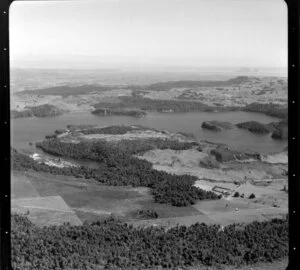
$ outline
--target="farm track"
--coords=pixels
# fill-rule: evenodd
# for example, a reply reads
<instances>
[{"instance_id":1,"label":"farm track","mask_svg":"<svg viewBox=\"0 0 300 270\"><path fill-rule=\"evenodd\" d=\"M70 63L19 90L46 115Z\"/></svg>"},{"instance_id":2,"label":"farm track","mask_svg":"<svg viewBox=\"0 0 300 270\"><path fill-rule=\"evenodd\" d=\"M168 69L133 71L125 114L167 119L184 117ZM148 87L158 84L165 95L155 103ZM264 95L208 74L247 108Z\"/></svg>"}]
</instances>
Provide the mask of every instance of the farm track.
<instances>
[{"instance_id":1,"label":"farm track","mask_svg":"<svg viewBox=\"0 0 300 270\"><path fill-rule=\"evenodd\" d=\"M51 208L43 207L28 205L20 205L22 206L17 206L22 208L37 209L51 211L62 212L66 213L70 213L74 214L74 211L71 210L67 211L69 210L64 210ZM14 209L13 207L12 209Z\"/></svg>"}]
</instances>

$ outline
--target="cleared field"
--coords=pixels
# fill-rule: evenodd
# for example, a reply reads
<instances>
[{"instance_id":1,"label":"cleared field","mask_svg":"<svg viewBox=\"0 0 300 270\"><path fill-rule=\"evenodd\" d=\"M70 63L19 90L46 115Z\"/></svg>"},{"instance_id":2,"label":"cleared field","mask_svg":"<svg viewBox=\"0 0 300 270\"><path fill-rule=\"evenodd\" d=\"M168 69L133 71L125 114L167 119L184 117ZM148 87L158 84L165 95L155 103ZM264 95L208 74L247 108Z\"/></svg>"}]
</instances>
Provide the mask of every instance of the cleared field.
<instances>
[{"instance_id":1,"label":"cleared field","mask_svg":"<svg viewBox=\"0 0 300 270\"><path fill-rule=\"evenodd\" d=\"M138 157L146 160L152 163L155 169L164 171L180 175L185 174L193 175L201 179L219 182L226 182L231 183L235 182L242 183L247 179L258 180L265 179L282 178L283 171L287 169L287 166L283 164L279 165L262 162L250 162L244 163L236 161L222 163L216 162L214 158L209 154L209 150L205 150L205 152L200 152L194 149L176 151L168 149L164 150L155 149L157 150L151 150ZM207 163L208 159L212 159L213 163L212 162L213 167L208 168L201 163Z\"/></svg>"},{"instance_id":2,"label":"cleared field","mask_svg":"<svg viewBox=\"0 0 300 270\"><path fill-rule=\"evenodd\" d=\"M259 185L261 183L257 183L257 185L254 185L250 183L246 183L236 188L236 191L240 193L240 194L244 193L246 199L252 193L254 193L256 197L253 201L253 202L258 203L264 205L279 207L286 208L288 207L288 193L283 190L283 189L286 184L287 187L287 180L285 179L280 179L278 180L272 180L267 186Z\"/></svg>"},{"instance_id":3,"label":"cleared field","mask_svg":"<svg viewBox=\"0 0 300 270\"><path fill-rule=\"evenodd\" d=\"M276 217L283 217L288 212L288 208L279 208L261 204L239 198L230 198L230 200L223 199L215 201L202 201L193 206L195 208L200 211L215 222L224 226L233 223L246 223L251 222L255 220L261 221Z\"/></svg>"},{"instance_id":4,"label":"cleared field","mask_svg":"<svg viewBox=\"0 0 300 270\"><path fill-rule=\"evenodd\" d=\"M12 207L20 207L27 208L44 209L58 211L68 212L72 212L70 208L69 207L60 196L50 196L48 197L38 197L28 198L16 199L12 201Z\"/></svg>"},{"instance_id":5,"label":"cleared field","mask_svg":"<svg viewBox=\"0 0 300 270\"><path fill-rule=\"evenodd\" d=\"M64 194L63 196L66 202L73 208L77 210L95 213L99 213L99 215L105 215L109 214L124 215L128 212L139 208L138 200L144 200L148 198L135 191L111 190L97 190L93 191L86 191L78 192L71 194Z\"/></svg>"},{"instance_id":6,"label":"cleared field","mask_svg":"<svg viewBox=\"0 0 300 270\"><path fill-rule=\"evenodd\" d=\"M75 213L69 212L54 211L45 209L36 209L30 208L29 211L28 218L35 224L39 226L59 225L63 225L65 223L69 223L73 225L82 225L82 221L79 219ZM13 212L22 213L27 213L19 209L13 209L12 208Z\"/></svg>"},{"instance_id":7,"label":"cleared field","mask_svg":"<svg viewBox=\"0 0 300 270\"><path fill-rule=\"evenodd\" d=\"M93 182L80 178L76 178L68 176L60 176L44 173L28 172L27 175L33 185L41 196L53 196L67 194L72 194L83 190L94 189Z\"/></svg>"},{"instance_id":8,"label":"cleared field","mask_svg":"<svg viewBox=\"0 0 300 270\"><path fill-rule=\"evenodd\" d=\"M179 215L178 211L175 215L164 216L158 215L161 218L149 220L130 221L129 223L135 226L149 226L153 225L158 226L170 227L178 225L182 225L189 226L197 222L209 224L217 224L224 226L234 223L248 223L254 221L264 221L273 218L282 218L287 214L288 208L279 208L271 207L254 203L248 203L240 199L226 200L221 199L216 201L202 201L191 207L198 210L194 212L186 208L181 210L186 211L184 214Z\"/></svg>"},{"instance_id":9,"label":"cleared field","mask_svg":"<svg viewBox=\"0 0 300 270\"><path fill-rule=\"evenodd\" d=\"M154 164L158 164L161 166L179 166L191 168L195 167L199 167L199 162L203 159L207 158L208 154L201 152L198 151L194 149L179 151L168 149L163 150L157 149L155 150L151 150L146 152L146 153L139 157L139 158L144 159Z\"/></svg>"},{"instance_id":10,"label":"cleared field","mask_svg":"<svg viewBox=\"0 0 300 270\"><path fill-rule=\"evenodd\" d=\"M180 225L189 226L198 222L201 223L211 224L215 224L216 222L212 219L209 217L205 215L194 215L192 216L178 217L168 218L158 219L146 220L142 220L128 221L128 223L133 225L137 227L142 226L140 227L154 226L173 227L177 225Z\"/></svg>"},{"instance_id":11,"label":"cleared field","mask_svg":"<svg viewBox=\"0 0 300 270\"><path fill-rule=\"evenodd\" d=\"M82 135L82 138L87 139L103 139L107 141L113 141L130 140L143 139L156 138L160 138L165 139L170 137L160 132L151 131L149 130L150 131L136 132L129 132L125 134L121 135L101 134L96 134Z\"/></svg>"},{"instance_id":12,"label":"cleared field","mask_svg":"<svg viewBox=\"0 0 300 270\"><path fill-rule=\"evenodd\" d=\"M207 216L216 222L215 223L225 226L234 223L249 223L255 221L264 221L269 219L269 217L263 215L264 211L265 212L269 210L265 209L262 213L261 209L250 209L248 210L242 210L236 211L229 213L221 213L210 215ZM278 211L276 211L276 216L278 216Z\"/></svg>"},{"instance_id":13,"label":"cleared field","mask_svg":"<svg viewBox=\"0 0 300 270\"><path fill-rule=\"evenodd\" d=\"M288 208L288 194L286 193L287 194L279 193L281 194L263 195L253 201L261 204L268 205L276 207L284 208Z\"/></svg>"},{"instance_id":14,"label":"cleared field","mask_svg":"<svg viewBox=\"0 0 300 270\"><path fill-rule=\"evenodd\" d=\"M286 164L288 163L288 156L286 152L282 152L282 153L271 154L267 155L262 155L262 161L269 163L273 163L275 164L279 163Z\"/></svg>"},{"instance_id":15,"label":"cleared field","mask_svg":"<svg viewBox=\"0 0 300 270\"><path fill-rule=\"evenodd\" d=\"M13 199L18 198L35 197L39 197L39 193L38 192L32 184L26 175L18 173L12 173L11 176L11 198Z\"/></svg>"},{"instance_id":16,"label":"cleared field","mask_svg":"<svg viewBox=\"0 0 300 270\"><path fill-rule=\"evenodd\" d=\"M87 221L88 222L92 222L98 220L102 220L100 219L106 218L109 216L105 214L100 215L92 212L88 212L83 210L79 210L73 209L79 219L83 222Z\"/></svg>"},{"instance_id":17,"label":"cleared field","mask_svg":"<svg viewBox=\"0 0 300 270\"><path fill-rule=\"evenodd\" d=\"M283 175L285 170L287 170L287 165L282 163L275 163L278 157L286 156L286 153L274 154L274 162L258 161L254 161L243 163L239 161L221 162L217 162L209 153L211 149L204 145L202 153L194 149L175 151L169 149L165 150L151 150L138 157L144 159L152 163L155 169L160 170L179 175L186 174L196 176L199 180L195 182L195 186L207 190L212 190L215 186L226 188L232 191L230 197L236 192L244 196L243 202L248 204L248 197L253 193L256 198L250 201L266 206L287 208L288 200L288 195L286 191L288 185L287 181L287 177ZM202 209L196 206L198 210L202 211ZM223 211L229 211L223 207Z\"/></svg>"},{"instance_id":18,"label":"cleared field","mask_svg":"<svg viewBox=\"0 0 300 270\"><path fill-rule=\"evenodd\" d=\"M38 197L18 199L12 200L12 212L25 213L29 212L28 217L31 221L38 225L44 226L45 225L60 225L66 222L68 222L74 225L78 225L82 224L81 220L77 217L73 210L68 206L60 196L51 196L49 197Z\"/></svg>"},{"instance_id":19,"label":"cleared field","mask_svg":"<svg viewBox=\"0 0 300 270\"><path fill-rule=\"evenodd\" d=\"M264 181L251 181L239 186L236 190L242 193L248 194L253 193L257 193L258 195L267 194L282 193L284 185L287 185L287 179L267 179Z\"/></svg>"},{"instance_id":20,"label":"cleared field","mask_svg":"<svg viewBox=\"0 0 300 270\"><path fill-rule=\"evenodd\" d=\"M154 200L147 200L143 201L139 201L138 204L139 204L141 209L152 209L157 212L159 218L166 218L181 217L192 216L202 214L202 213L193 207L192 206L184 207L176 207L171 205L165 204L159 204L154 202Z\"/></svg>"},{"instance_id":21,"label":"cleared field","mask_svg":"<svg viewBox=\"0 0 300 270\"><path fill-rule=\"evenodd\" d=\"M203 213L207 215L212 215L222 213L229 213L237 210L254 209L259 209L263 207L266 208L266 206L261 205L243 201L242 199L235 199L233 198L229 200L223 199L211 201L201 201L194 205L192 206Z\"/></svg>"},{"instance_id":22,"label":"cleared field","mask_svg":"<svg viewBox=\"0 0 300 270\"><path fill-rule=\"evenodd\" d=\"M151 209L156 211L160 218L169 218L191 216L202 214L199 210L191 206L187 207L177 207L165 204L159 204L155 203L148 188L142 188L102 186L93 181L82 179L78 179L67 176L55 176L44 173L37 173L31 172L26 174L41 196L55 196L59 195L70 209L75 212L82 221L100 219L98 218L106 217L111 214L127 219L132 219L132 213L139 209Z\"/></svg>"},{"instance_id":23,"label":"cleared field","mask_svg":"<svg viewBox=\"0 0 300 270\"><path fill-rule=\"evenodd\" d=\"M207 191L211 191L212 189L215 185L212 183L206 183L206 181L200 180L199 180L195 182L194 186L198 187L199 188Z\"/></svg>"},{"instance_id":24,"label":"cleared field","mask_svg":"<svg viewBox=\"0 0 300 270\"><path fill-rule=\"evenodd\" d=\"M46 178L39 174L23 173L19 173L13 172L11 178L11 209L12 213L16 212L18 213L27 214L29 219L36 224L41 226L48 225L60 225L66 222L74 225L78 225L82 224L81 220L77 216L75 212L70 208L56 190L52 189L46 190L50 185L42 185L48 182L42 180L48 180L51 178ZM43 194L39 193L44 190ZM39 185L34 185L39 182ZM59 186L55 188L59 189Z\"/></svg>"},{"instance_id":25,"label":"cleared field","mask_svg":"<svg viewBox=\"0 0 300 270\"><path fill-rule=\"evenodd\" d=\"M236 198L230 197L223 199L210 201L202 201L192 206L186 207L176 207L169 205L155 203L148 188L114 187L102 186L91 180L82 179L66 176L55 176L44 173L32 173L24 174L18 181L22 183L21 178L31 187L36 191L35 196L45 196L39 200L33 200L33 198L26 202L25 198L19 201L24 206L16 208L23 209L31 209L33 221L39 216L43 223L51 222L50 217L58 217L58 223L62 220L68 221L77 224L76 218L80 218L83 221L89 221L103 218L112 214L121 218L140 225L158 224L166 226L172 226L178 224L191 224L195 222L215 223L225 225L235 222L249 222L255 220L265 220L272 217L279 216L286 213L287 193L280 190L282 183L286 181L285 179L275 181L267 186L258 186L247 183L239 186L232 183L218 183L201 180L198 181L210 187L216 185L231 188L245 194L245 198ZM159 219L143 221L141 220L134 220L134 211L141 209L151 209L157 212ZM251 200L247 199L247 194L253 192L256 194L256 198ZM272 207L275 198L282 208ZM26 197L32 194L24 188ZM55 203L53 198L59 198ZM19 196L23 196L21 190ZM58 210L61 213L53 213ZM270 197L273 193L274 198ZM282 197L282 201L278 200ZM47 222L47 214L49 218ZM75 216L74 220L71 216Z\"/></svg>"}]
</instances>

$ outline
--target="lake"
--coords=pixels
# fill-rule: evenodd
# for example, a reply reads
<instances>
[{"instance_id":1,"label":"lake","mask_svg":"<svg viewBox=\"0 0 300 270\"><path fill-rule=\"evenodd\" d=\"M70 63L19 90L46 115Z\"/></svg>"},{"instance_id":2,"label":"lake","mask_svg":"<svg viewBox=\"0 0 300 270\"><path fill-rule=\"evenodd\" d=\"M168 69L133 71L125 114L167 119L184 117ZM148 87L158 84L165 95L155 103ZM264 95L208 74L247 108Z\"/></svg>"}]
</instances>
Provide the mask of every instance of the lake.
<instances>
[{"instance_id":1,"label":"lake","mask_svg":"<svg viewBox=\"0 0 300 270\"><path fill-rule=\"evenodd\" d=\"M282 151L287 145L287 141L273 140L269 134L265 135L260 135L254 134L246 130L235 128L220 132L215 132L201 128L202 122L215 120L220 121L227 121L235 124L247 121L256 121L264 123L268 123L274 121L279 121L280 119L264 115L264 114L248 112L193 112L191 113L149 113L145 118L137 118L125 116L98 116L88 113L71 113L56 117L42 118L21 118L12 120L12 146L20 150L35 152L34 147L29 145L29 142L36 142L44 139L46 135L53 134L56 129L64 128L70 124L93 124L106 126L126 124L133 125L140 125L161 130L167 130L173 132L184 132L194 134L197 140L207 140L212 142L223 143L242 149L249 149L255 151L267 153L278 152Z\"/></svg>"}]
</instances>

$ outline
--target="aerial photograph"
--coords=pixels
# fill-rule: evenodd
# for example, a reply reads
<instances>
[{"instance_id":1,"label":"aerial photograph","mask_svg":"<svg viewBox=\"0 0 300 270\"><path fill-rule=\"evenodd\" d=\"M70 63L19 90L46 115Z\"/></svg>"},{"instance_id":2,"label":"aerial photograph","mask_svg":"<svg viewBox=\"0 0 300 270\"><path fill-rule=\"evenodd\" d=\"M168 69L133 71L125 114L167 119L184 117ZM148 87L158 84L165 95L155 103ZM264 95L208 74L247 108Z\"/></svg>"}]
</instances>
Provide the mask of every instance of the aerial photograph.
<instances>
[{"instance_id":1,"label":"aerial photograph","mask_svg":"<svg viewBox=\"0 0 300 270\"><path fill-rule=\"evenodd\" d=\"M288 135L287 46L287 8L283 0L84 0L78 1L15 1L10 8L10 60L11 168L11 261L13 270L101 270L151 270L166 269L189 270L237 269L248 270L284 270L288 263Z\"/></svg>"}]
</instances>

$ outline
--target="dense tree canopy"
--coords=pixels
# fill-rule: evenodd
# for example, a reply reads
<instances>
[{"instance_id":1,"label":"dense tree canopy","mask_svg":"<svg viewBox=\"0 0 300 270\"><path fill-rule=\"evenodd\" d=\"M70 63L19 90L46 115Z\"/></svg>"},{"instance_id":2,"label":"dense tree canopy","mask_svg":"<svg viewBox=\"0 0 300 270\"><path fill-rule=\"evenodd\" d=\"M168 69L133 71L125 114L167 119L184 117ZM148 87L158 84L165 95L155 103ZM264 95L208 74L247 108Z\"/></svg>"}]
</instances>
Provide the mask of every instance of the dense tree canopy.
<instances>
[{"instance_id":1,"label":"dense tree canopy","mask_svg":"<svg viewBox=\"0 0 300 270\"><path fill-rule=\"evenodd\" d=\"M112 218L78 226L65 225L61 226L53 226L40 228L34 225L25 217L13 214L11 235L12 243L12 265L14 270L20 269L25 270L71 269L75 270L102 269L141 269L159 267L175 269L179 267L198 265L231 265L238 266L260 262L271 262L276 259L282 258L288 254L288 219L275 219L263 222L255 222L242 226L235 224L227 226L222 229L219 225L208 225L197 223L189 227L179 226L166 230L159 227L135 228Z\"/></svg>"},{"instance_id":2,"label":"dense tree canopy","mask_svg":"<svg viewBox=\"0 0 300 270\"><path fill-rule=\"evenodd\" d=\"M237 127L249 130L251 132L261 134L267 134L271 132L272 130L270 126L267 125L269 124L265 124L254 121L247 121L249 122L245 122L237 124L236 125Z\"/></svg>"},{"instance_id":3,"label":"dense tree canopy","mask_svg":"<svg viewBox=\"0 0 300 270\"><path fill-rule=\"evenodd\" d=\"M248 105L243 109L246 111L255 112L259 112L264 113L267 115L280 118L286 119L288 116L288 111L287 106L279 105L281 104L269 103L259 103L255 102Z\"/></svg>"},{"instance_id":4,"label":"dense tree canopy","mask_svg":"<svg viewBox=\"0 0 300 270\"><path fill-rule=\"evenodd\" d=\"M41 104L43 105L35 106L29 106L25 107L25 109L20 111L14 110L11 111L11 117L14 118L31 117L35 116L36 117L42 117L57 116L63 114L63 110L62 110L57 107L53 105L47 104Z\"/></svg>"}]
</instances>

